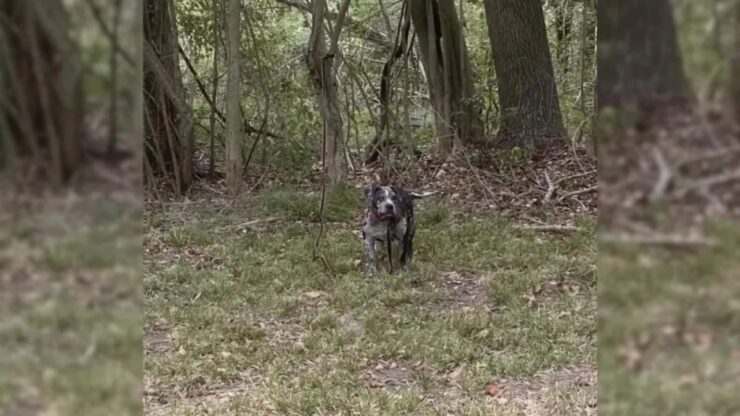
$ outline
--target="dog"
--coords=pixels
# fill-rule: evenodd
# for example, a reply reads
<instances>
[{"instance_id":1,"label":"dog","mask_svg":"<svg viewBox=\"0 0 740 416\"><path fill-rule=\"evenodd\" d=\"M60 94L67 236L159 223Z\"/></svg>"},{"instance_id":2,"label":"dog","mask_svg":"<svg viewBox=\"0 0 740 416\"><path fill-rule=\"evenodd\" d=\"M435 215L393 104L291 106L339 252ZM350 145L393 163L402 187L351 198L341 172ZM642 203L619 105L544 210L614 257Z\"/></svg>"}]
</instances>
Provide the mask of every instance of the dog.
<instances>
[{"instance_id":1,"label":"dog","mask_svg":"<svg viewBox=\"0 0 740 416\"><path fill-rule=\"evenodd\" d=\"M413 240L415 232L414 203L415 195L406 191L400 187L389 185L373 184L364 188L367 204L362 225L362 238L364 242L368 261L365 274L371 276L377 273L376 255L375 246L377 242L385 242L387 247L390 267L390 272L393 273L392 246L393 241L400 242L401 250L400 263L403 268L412 261L413 251Z\"/></svg>"}]
</instances>

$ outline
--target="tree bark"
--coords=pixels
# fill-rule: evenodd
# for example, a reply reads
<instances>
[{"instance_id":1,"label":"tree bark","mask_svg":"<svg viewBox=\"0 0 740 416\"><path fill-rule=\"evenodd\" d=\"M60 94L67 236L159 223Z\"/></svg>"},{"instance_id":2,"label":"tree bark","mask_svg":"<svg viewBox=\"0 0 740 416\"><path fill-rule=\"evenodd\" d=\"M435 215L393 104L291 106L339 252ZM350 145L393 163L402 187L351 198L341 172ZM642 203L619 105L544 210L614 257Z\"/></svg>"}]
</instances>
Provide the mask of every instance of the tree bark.
<instances>
[{"instance_id":1,"label":"tree bark","mask_svg":"<svg viewBox=\"0 0 740 416\"><path fill-rule=\"evenodd\" d=\"M338 83L334 66L334 61L338 47L337 43L343 24L349 1L345 0L338 16L328 50L324 26L326 7L325 0L313 0L312 25L308 48L309 72L317 95L322 116L322 134L326 149L322 149L322 157L325 163L327 176L332 184L340 182L345 178L345 167L343 145L343 124L340 111L338 92Z\"/></svg>"},{"instance_id":2,"label":"tree bark","mask_svg":"<svg viewBox=\"0 0 740 416\"><path fill-rule=\"evenodd\" d=\"M501 110L500 128L498 134L500 140L513 144L534 147L549 142L549 139L564 137L565 131L559 105L556 82L546 32L543 9L540 0L484 0L485 10L495 69L499 81L498 93Z\"/></svg>"},{"instance_id":3,"label":"tree bark","mask_svg":"<svg viewBox=\"0 0 740 416\"><path fill-rule=\"evenodd\" d=\"M638 111L648 113L659 107L667 105L686 105L690 100L690 94L677 41L675 25L669 0L652 0L649 5L641 0L601 0L597 2L598 42L598 69L596 93L598 110L610 106L618 108L631 108Z\"/></svg>"},{"instance_id":4,"label":"tree bark","mask_svg":"<svg viewBox=\"0 0 740 416\"><path fill-rule=\"evenodd\" d=\"M734 35L730 66L732 74L733 73L737 75L731 77L731 98L734 109L734 120L736 123L740 123L740 77L736 76L740 73L740 1L736 1L734 7Z\"/></svg>"},{"instance_id":5,"label":"tree bark","mask_svg":"<svg viewBox=\"0 0 740 416\"><path fill-rule=\"evenodd\" d=\"M30 156L42 167L48 178L58 186L66 182L83 161L82 140L82 127L84 112L84 100L82 88L82 63L78 47L69 34L70 24L63 3L58 0L45 1L31 0L23 2L12 1L0 3L0 17L3 21L0 38L0 71L4 72L2 78L5 83L4 96L0 104L0 117L4 117L4 122L0 124L5 131L4 150L11 150L21 157Z\"/></svg>"},{"instance_id":6,"label":"tree bark","mask_svg":"<svg viewBox=\"0 0 740 416\"><path fill-rule=\"evenodd\" d=\"M238 193L241 186L243 165L242 154L242 143L243 135L240 104L241 97L240 78L240 0L229 0L227 18L227 60L228 70L227 81L226 114L226 182L231 192Z\"/></svg>"},{"instance_id":7,"label":"tree bark","mask_svg":"<svg viewBox=\"0 0 740 416\"><path fill-rule=\"evenodd\" d=\"M472 70L462 29L453 0L409 0L409 10L419 43L423 66L426 72L430 98L435 115L435 121L438 152L444 158L454 149L456 143L461 144L479 142L483 133L482 123L475 105Z\"/></svg>"},{"instance_id":8,"label":"tree bark","mask_svg":"<svg viewBox=\"0 0 740 416\"><path fill-rule=\"evenodd\" d=\"M184 193L189 187L192 180L193 126L192 111L186 99L179 62L177 35L172 1L145 0L144 21L144 83L146 107L145 120L146 160L154 173L166 179L175 193Z\"/></svg>"},{"instance_id":9,"label":"tree bark","mask_svg":"<svg viewBox=\"0 0 740 416\"><path fill-rule=\"evenodd\" d=\"M556 58L559 68L559 73L564 77L568 74L569 58L570 56L568 48L570 43L572 28L572 21L570 0L559 0L555 8L556 51Z\"/></svg>"},{"instance_id":10,"label":"tree bark","mask_svg":"<svg viewBox=\"0 0 740 416\"><path fill-rule=\"evenodd\" d=\"M216 128L216 113L218 86L218 64L219 56L220 30L219 30L221 22L219 16L219 0L212 0L213 26L213 51L212 74L212 85L211 96L213 108L210 114L209 120L209 124L211 131L209 151L209 177L213 177L215 173L215 154Z\"/></svg>"}]
</instances>

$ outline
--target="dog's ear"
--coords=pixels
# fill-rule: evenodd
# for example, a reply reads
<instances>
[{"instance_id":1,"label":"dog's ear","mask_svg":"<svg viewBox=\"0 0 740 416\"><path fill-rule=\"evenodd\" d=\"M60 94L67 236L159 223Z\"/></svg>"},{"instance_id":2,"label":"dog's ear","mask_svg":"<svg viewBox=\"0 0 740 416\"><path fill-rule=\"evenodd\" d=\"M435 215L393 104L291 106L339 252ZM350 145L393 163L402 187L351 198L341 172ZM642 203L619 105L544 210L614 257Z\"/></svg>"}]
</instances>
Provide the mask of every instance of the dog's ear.
<instances>
[{"instance_id":1,"label":"dog's ear","mask_svg":"<svg viewBox=\"0 0 740 416\"><path fill-rule=\"evenodd\" d=\"M370 201L372 200L374 194L376 189L378 188L378 184L376 183L371 183L373 184L366 185L364 188L364 194L367 200Z\"/></svg>"}]
</instances>

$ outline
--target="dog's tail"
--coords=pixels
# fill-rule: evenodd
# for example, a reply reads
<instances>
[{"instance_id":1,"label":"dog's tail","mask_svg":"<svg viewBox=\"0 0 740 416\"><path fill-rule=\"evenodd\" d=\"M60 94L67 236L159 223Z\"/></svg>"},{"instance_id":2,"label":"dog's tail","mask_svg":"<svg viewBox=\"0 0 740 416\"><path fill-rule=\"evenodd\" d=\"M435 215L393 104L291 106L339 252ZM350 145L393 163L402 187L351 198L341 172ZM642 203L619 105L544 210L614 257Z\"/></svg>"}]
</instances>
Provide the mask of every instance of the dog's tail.
<instances>
[{"instance_id":1,"label":"dog's tail","mask_svg":"<svg viewBox=\"0 0 740 416\"><path fill-rule=\"evenodd\" d=\"M410 195L412 199L420 199L424 198L441 193L440 191L430 191L416 192L412 191L408 193Z\"/></svg>"}]
</instances>

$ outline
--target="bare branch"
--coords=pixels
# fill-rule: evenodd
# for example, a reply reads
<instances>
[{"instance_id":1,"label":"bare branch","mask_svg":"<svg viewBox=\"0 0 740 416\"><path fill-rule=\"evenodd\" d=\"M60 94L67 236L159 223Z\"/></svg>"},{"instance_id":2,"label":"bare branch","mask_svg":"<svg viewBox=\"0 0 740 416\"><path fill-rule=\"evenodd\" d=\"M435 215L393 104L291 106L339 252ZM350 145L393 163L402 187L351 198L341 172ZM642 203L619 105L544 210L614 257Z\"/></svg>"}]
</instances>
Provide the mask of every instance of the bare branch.
<instances>
[{"instance_id":1,"label":"bare branch","mask_svg":"<svg viewBox=\"0 0 740 416\"><path fill-rule=\"evenodd\" d=\"M581 228L575 226L565 225L558 225L554 224L552 225L546 224L544 225L519 225L515 226L516 229L537 231L559 233L563 233L563 234L581 231Z\"/></svg>"},{"instance_id":2,"label":"bare branch","mask_svg":"<svg viewBox=\"0 0 740 416\"><path fill-rule=\"evenodd\" d=\"M391 44L384 34L353 19L348 17L345 17L346 22L352 31L360 32L361 34L365 35L367 40L386 48L390 48ZM275 0L279 3L301 10L305 12L312 13L312 9L310 5L296 0ZM338 18L338 14L333 12L329 12L325 15L328 19L335 20Z\"/></svg>"},{"instance_id":3,"label":"bare branch","mask_svg":"<svg viewBox=\"0 0 740 416\"><path fill-rule=\"evenodd\" d=\"M718 243L714 240L699 236L667 234L657 234L644 236L624 234L608 234L600 234L599 240L606 243L647 245L662 246L670 248L710 247L714 246Z\"/></svg>"},{"instance_id":4,"label":"bare branch","mask_svg":"<svg viewBox=\"0 0 740 416\"><path fill-rule=\"evenodd\" d=\"M659 177L651 193L650 200L654 202L663 198L672 180L672 176L670 168L662 153L657 148L653 148L653 157L659 170Z\"/></svg>"}]
</instances>

